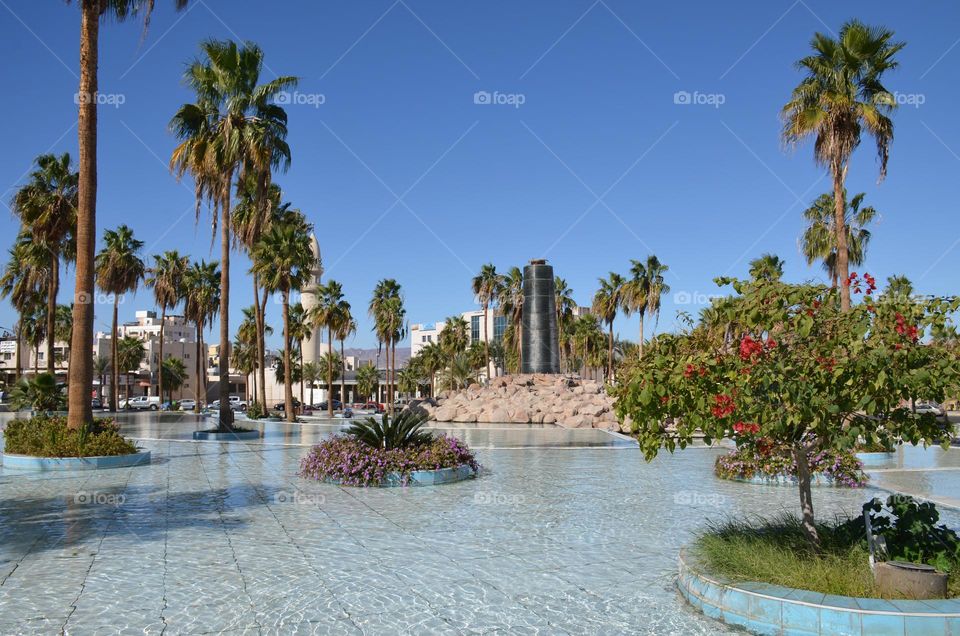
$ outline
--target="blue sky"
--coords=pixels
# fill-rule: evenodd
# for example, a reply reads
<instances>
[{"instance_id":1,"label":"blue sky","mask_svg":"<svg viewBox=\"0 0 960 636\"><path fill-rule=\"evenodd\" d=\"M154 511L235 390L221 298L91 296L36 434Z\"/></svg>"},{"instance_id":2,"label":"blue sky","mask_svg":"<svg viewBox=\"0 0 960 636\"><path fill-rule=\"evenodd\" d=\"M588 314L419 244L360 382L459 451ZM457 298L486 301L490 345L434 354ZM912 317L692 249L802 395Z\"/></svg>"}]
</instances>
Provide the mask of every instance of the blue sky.
<instances>
[{"instance_id":1,"label":"blue sky","mask_svg":"<svg viewBox=\"0 0 960 636\"><path fill-rule=\"evenodd\" d=\"M341 282L361 322L354 346L375 344L364 309L377 279L389 276L403 284L410 322L431 322L472 307L470 277L487 261L503 270L545 256L571 285L580 304L589 304L597 279L653 252L670 267L660 329L674 328L677 309L695 313L717 289L711 281L718 274L745 275L749 259L768 251L783 257L788 280L823 279L819 266L807 267L797 249L802 210L830 185L808 145L786 152L780 145L778 111L799 79L792 63L806 53L813 32L836 30L850 17L891 27L908 45L886 83L902 97L887 180L878 186L875 153L867 142L855 153L848 186L881 212L864 268L879 278L906 273L923 293L956 293L960 237L955 204L960 198L960 131L956 124L959 4L944 0L928 2L789 0L719 3L702 0L652 4L613 0L441 2L434 0L293 1L201 0L177 15L170 1L159 0L149 32L141 43L141 25L107 23L101 31L100 90L109 101L100 111L98 231L126 222L154 254L170 248L211 260L209 216L194 222L192 188L173 179L166 166L175 141L166 128L169 118L191 96L180 80L203 38L253 40L266 51L265 78L294 74L302 80L288 107L293 163L289 173L276 177L288 199L315 223L327 274ZM75 152L79 10L56 0L0 0L0 44L7 95L1 103L0 199L6 204L40 152ZM247 259L238 253L232 265L231 323L252 300ZM150 292L144 289L121 306L121 320L153 305ZM4 248L13 240L17 224L7 209L0 219ZM616 330L636 339L637 319L618 319ZM97 307L97 329L109 329L110 306ZM1 305L0 327L17 320L8 304ZM61 303L72 297L72 269L67 273ZM491 103L476 103L478 91L489 93ZM278 305L267 319L279 323Z\"/></svg>"}]
</instances>

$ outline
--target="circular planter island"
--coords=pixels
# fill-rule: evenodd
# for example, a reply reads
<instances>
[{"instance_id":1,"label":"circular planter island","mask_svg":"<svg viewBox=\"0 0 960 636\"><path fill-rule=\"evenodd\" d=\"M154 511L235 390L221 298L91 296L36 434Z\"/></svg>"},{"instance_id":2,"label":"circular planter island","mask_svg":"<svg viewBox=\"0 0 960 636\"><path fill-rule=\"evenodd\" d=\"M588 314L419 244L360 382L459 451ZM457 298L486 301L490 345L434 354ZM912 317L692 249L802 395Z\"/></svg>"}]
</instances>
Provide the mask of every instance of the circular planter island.
<instances>
[{"instance_id":1,"label":"circular planter island","mask_svg":"<svg viewBox=\"0 0 960 636\"><path fill-rule=\"evenodd\" d=\"M924 600L891 600L837 596L757 582L732 582L705 572L702 565L687 548L680 551L677 585L681 593L689 603L709 617L744 628L755 634L774 635L895 634L905 636L929 636L960 633L960 599Z\"/></svg>"},{"instance_id":2,"label":"circular planter island","mask_svg":"<svg viewBox=\"0 0 960 636\"><path fill-rule=\"evenodd\" d=\"M130 454L107 456L83 457L44 457L28 455L1 453L3 469L41 472L98 470L105 469L131 467L149 464L151 460L151 454L149 450Z\"/></svg>"}]
</instances>

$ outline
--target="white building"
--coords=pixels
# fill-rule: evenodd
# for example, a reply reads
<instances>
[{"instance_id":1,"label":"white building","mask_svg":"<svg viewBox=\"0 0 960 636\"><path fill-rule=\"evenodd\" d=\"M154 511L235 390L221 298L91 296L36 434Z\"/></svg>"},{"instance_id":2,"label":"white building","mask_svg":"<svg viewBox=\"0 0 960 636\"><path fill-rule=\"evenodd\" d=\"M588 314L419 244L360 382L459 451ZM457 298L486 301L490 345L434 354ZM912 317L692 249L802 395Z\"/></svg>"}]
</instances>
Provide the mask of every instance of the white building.
<instances>
[{"instance_id":1,"label":"white building","mask_svg":"<svg viewBox=\"0 0 960 636\"><path fill-rule=\"evenodd\" d=\"M14 385L17 372L17 367L19 362L21 376L33 376L35 368L39 374L47 371L47 343L44 339L37 350L21 340L19 361L17 354L17 342L15 336L8 332L0 336L0 374L6 387ZM69 342L54 341L54 362L55 374L59 380L65 380L69 359Z\"/></svg>"}]
</instances>

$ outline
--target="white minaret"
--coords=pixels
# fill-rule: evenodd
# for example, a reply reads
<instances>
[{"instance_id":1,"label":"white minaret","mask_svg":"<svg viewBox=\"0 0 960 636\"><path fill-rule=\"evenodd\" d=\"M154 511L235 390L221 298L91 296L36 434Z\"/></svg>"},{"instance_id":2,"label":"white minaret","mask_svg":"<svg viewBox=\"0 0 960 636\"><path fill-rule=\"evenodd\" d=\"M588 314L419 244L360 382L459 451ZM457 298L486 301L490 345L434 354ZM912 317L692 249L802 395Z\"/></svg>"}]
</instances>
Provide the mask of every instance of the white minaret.
<instances>
[{"instance_id":1,"label":"white minaret","mask_svg":"<svg viewBox=\"0 0 960 636\"><path fill-rule=\"evenodd\" d=\"M323 270L320 248L315 234L311 233L310 238L312 252L315 260L315 266L311 271L310 279L301 293L301 303L305 311L309 312L318 305L317 290L321 283L321 278ZM303 344L303 363L315 362L326 352L321 350L320 334L315 330Z\"/></svg>"}]
</instances>

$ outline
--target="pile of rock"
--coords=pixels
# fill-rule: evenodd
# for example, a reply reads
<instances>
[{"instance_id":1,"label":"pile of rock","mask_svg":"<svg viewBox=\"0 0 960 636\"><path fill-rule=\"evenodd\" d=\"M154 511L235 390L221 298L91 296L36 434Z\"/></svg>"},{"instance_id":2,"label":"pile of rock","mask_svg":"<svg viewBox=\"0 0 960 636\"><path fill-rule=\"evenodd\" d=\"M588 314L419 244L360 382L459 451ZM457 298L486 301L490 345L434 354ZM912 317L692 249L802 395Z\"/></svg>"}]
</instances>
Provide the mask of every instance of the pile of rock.
<instances>
[{"instance_id":1,"label":"pile of rock","mask_svg":"<svg viewBox=\"0 0 960 636\"><path fill-rule=\"evenodd\" d=\"M438 397L435 404L424 402L419 405L435 420L441 422L480 423L543 423L572 428L597 428L616 431L629 430L619 423L613 407L614 400L605 390L601 383L576 377L544 374L525 374L493 378L488 387L474 385L457 392L443 391Z\"/></svg>"}]
</instances>

